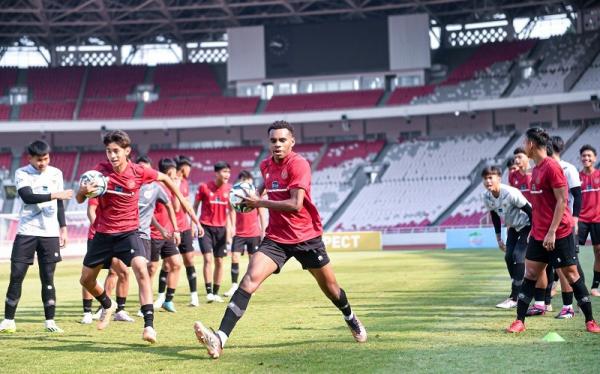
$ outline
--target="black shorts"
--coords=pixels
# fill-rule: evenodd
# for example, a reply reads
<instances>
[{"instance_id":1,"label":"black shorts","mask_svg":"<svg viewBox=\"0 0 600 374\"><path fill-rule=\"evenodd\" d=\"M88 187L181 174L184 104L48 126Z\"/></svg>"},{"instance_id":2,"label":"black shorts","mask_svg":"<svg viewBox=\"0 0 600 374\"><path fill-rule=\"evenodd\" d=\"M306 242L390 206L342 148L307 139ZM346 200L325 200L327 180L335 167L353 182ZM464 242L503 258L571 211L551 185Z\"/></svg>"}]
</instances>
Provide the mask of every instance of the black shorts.
<instances>
[{"instance_id":1,"label":"black shorts","mask_svg":"<svg viewBox=\"0 0 600 374\"><path fill-rule=\"evenodd\" d=\"M246 250L247 250L250 255L254 254L258 250L260 243L260 236L252 237L244 237L234 236L232 243L232 252L241 252L243 256Z\"/></svg>"},{"instance_id":2,"label":"black shorts","mask_svg":"<svg viewBox=\"0 0 600 374\"><path fill-rule=\"evenodd\" d=\"M318 269L328 264L330 260L326 251L325 246L321 236L303 242L292 244L286 244L278 243L270 239L265 237L259 246L258 251L263 253L277 264L277 269L274 273L279 273L286 262L292 257L299 261L303 269Z\"/></svg>"},{"instance_id":3,"label":"black shorts","mask_svg":"<svg viewBox=\"0 0 600 374\"><path fill-rule=\"evenodd\" d=\"M144 256L148 262L149 260L150 262L151 254L151 241L152 240L148 239L141 238L142 242L144 246Z\"/></svg>"},{"instance_id":4,"label":"black shorts","mask_svg":"<svg viewBox=\"0 0 600 374\"><path fill-rule=\"evenodd\" d=\"M600 245L600 223L587 223L579 221L578 223L578 227L579 245L585 245L589 233L591 237L592 245Z\"/></svg>"},{"instance_id":5,"label":"black shorts","mask_svg":"<svg viewBox=\"0 0 600 374\"><path fill-rule=\"evenodd\" d=\"M13 244L11 259L12 262L25 263L30 265L33 264L35 252L36 254L37 252L38 262L43 263L53 263L60 262L62 259L60 253L60 244L59 237L46 237L22 235L17 235Z\"/></svg>"},{"instance_id":6,"label":"black shorts","mask_svg":"<svg viewBox=\"0 0 600 374\"><path fill-rule=\"evenodd\" d=\"M181 242L178 247L178 253L182 253L182 254L195 251L194 250L193 245L193 241L192 230L190 229L180 233L181 238Z\"/></svg>"},{"instance_id":7,"label":"black shorts","mask_svg":"<svg viewBox=\"0 0 600 374\"><path fill-rule=\"evenodd\" d=\"M151 252L150 261L155 262L159 261L160 258L164 259L171 256L178 255L180 253L178 249L173 240L161 239L151 239Z\"/></svg>"},{"instance_id":8,"label":"black shorts","mask_svg":"<svg viewBox=\"0 0 600 374\"><path fill-rule=\"evenodd\" d=\"M553 251L547 251L543 246L543 241L540 241L530 238L527 249L526 258L531 261L541 262L548 264L554 268L560 268L577 264L576 246L571 234L555 241L555 247Z\"/></svg>"},{"instance_id":9,"label":"black shorts","mask_svg":"<svg viewBox=\"0 0 600 374\"><path fill-rule=\"evenodd\" d=\"M113 234L96 233L89 246L83 261L83 265L90 268L95 267L101 264L107 268L110 267L113 257L120 259L127 267L131 266L131 260L139 255L146 258L144 245L143 241L140 237L138 231L133 231L129 232Z\"/></svg>"},{"instance_id":10,"label":"black shorts","mask_svg":"<svg viewBox=\"0 0 600 374\"><path fill-rule=\"evenodd\" d=\"M214 257L227 257L226 238L226 229L225 227L202 225L204 232L204 236L199 239L199 243L200 249L203 254L213 253Z\"/></svg>"}]
</instances>

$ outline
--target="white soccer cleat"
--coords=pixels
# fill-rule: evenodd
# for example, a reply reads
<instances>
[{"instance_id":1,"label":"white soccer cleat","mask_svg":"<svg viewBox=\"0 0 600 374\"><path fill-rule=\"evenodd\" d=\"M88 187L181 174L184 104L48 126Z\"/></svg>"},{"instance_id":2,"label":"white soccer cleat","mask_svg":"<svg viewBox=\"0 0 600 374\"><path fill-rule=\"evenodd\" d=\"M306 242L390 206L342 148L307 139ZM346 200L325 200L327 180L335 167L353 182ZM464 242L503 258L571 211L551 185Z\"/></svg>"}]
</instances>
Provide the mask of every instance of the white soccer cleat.
<instances>
[{"instance_id":1,"label":"white soccer cleat","mask_svg":"<svg viewBox=\"0 0 600 374\"><path fill-rule=\"evenodd\" d=\"M219 295L215 294L213 294L213 300L214 302L223 303L224 301Z\"/></svg>"},{"instance_id":2,"label":"white soccer cleat","mask_svg":"<svg viewBox=\"0 0 600 374\"><path fill-rule=\"evenodd\" d=\"M208 354L211 358L215 359L219 358L223 350L222 346L221 341L217 334L211 329L204 327L200 321L196 321L194 325L194 331L199 342L205 346L207 350Z\"/></svg>"},{"instance_id":3,"label":"white soccer cleat","mask_svg":"<svg viewBox=\"0 0 600 374\"><path fill-rule=\"evenodd\" d=\"M115 313L113 320L115 321L126 322L135 322L135 320L131 317L128 314L125 310L118 311L120 312Z\"/></svg>"},{"instance_id":4,"label":"white soccer cleat","mask_svg":"<svg viewBox=\"0 0 600 374\"><path fill-rule=\"evenodd\" d=\"M148 326L144 328L142 337L144 341L146 341L152 344L156 343L157 339L157 334L153 327Z\"/></svg>"},{"instance_id":5,"label":"white soccer cleat","mask_svg":"<svg viewBox=\"0 0 600 374\"><path fill-rule=\"evenodd\" d=\"M517 306L517 302L513 300L510 298L509 298L504 301L496 305L496 308L505 309L509 309L514 308Z\"/></svg>"},{"instance_id":6,"label":"white soccer cleat","mask_svg":"<svg viewBox=\"0 0 600 374\"><path fill-rule=\"evenodd\" d=\"M144 316L140 308L136 314L138 317L142 317L143 318Z\"/></svg>"},{"instance_id":7,"label":"white soccer cleat","mask_svg":"<svg viewBox=\"0 0 600 374\"><path fill-rule=\"evenodd\" d=\"M92 319L97 321L98 320L101 318L102 312L102 307L101 307L93 314L92 315Z\"/></svg>"},{"instance_id":8,"label":"white soccer cleat","mask_svg":"<svg viewBox=\"0 0 600 374\"><path fill-rule=\"evenodd\" d=\"M159 309L165 301L166 296L165 293L159 293L155 302L154 303L154 309Z\"/></svg>"},{"instance_id":9,"label":"white soccer cleat","mask_svg":"<svg viewBox=\"0 0 600 374\"><path fill-rule=\"evenodd\" d=\"M93 320L93 316L91 312L87 312L85 313L84 313L82 318L80 322L82 324L92 324Z\"/></svg>"},{"instance_id":10,"label":"white soccer cleat","mask_svg":"<svg viewBox=\"0 0 600 374\"><path fill-rule=\"evenodd\" d=\"M197 307L200 305L198 295L196 292L190 294L190 301L189 305L193 307ZM159 307L159 308L162 307L162 303ZM164 301L163 302L164 304Z\"/></svg>"},{"instance_id":11,"label":"white soccer cleat","mask_svg":"<svg viewBox=\"0 0 600 374\"><path fill-rule=\"evenodd\" d=\"M235 292L238 288L240 286L236 283L233 283L231 287L228 291L224 293L224 296L229 297L231 297Z\"/></svg>"},{"instance_id":12,"label":"white soccer cleat","mask_svg":"<svg viewBox=\"0 0 600 374\"><path fill-rule=\"evenodd\" d=\"M361 343L363 343L367 341L367 332L364 326L359 319L355 316L350 320L345 320L350 330L352 335L356 342Z\"/></svg>"},{"instance_id":13,"label":"white soccer cleat","mask_svg":"<svg viewBox=\"0 0 600 374\"><path fill-rule=\"evenodd\" d=\"M107 309L102 308L100 317L98 321L97 328L99 330L104 330L108 325L112 316L115 311L117 306L115 302L113 300L111 303L111 307Z\"/></svg>"},{"instance_id":14,"label":"white soccer cleat","mask_svg":"<svg viewBox=\"0 0 600 374\"><path fill-rule=\"evenodd\" d=\"M16 324L14 320L4 319L0 324L0 333L15 333L16 331Z\"/></svg>"},{"instance_id":15,"label":"white soccer cleat","mask_svg":"<svg viewBox=\"0 0 600 374\"><path fill-rule=\"evenodd\" d=\"M65 331L63 330L57 326L54 320L46 320L45 323L45 330L46 332L57 333L62 333Z\"/></svg>"},{"instance_id":16,"label":"white soccer cleat","mask_svg":"<svg viewBox=\"0 0 600 374\"><path fill-rule=\"evenodd\" d=\"M216 300L214 299L215 295L211 293L209 294L207 294L206 297L207 303L211 303Z\"/></svg>"},{"instance_id":17,"label":"white soccer cleat","mask_svg":"<svg viewBox=\"0 0 600 374\"><path fill-rule=\"evenodd\" d=\"M591 290L591 296L598 297L600 297L600 289L596 288L592 289Z\"/></svg>"}]
</instances>

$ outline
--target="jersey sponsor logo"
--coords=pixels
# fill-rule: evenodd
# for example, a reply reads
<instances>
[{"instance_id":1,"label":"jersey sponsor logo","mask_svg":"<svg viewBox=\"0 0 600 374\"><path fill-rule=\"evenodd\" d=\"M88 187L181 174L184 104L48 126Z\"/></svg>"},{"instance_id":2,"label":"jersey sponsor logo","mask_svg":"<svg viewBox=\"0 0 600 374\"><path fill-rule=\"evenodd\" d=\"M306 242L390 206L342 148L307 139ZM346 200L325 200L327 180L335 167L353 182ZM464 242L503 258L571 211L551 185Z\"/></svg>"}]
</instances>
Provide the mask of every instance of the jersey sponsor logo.
<instances>
[{"instance_id":1,"label":"jersey sponsor logo","mask_svg":"<svg viewBox=\"0 0 600 374\"><path fill-rule=\"evenodd\" d=\"M116 185L114 189L117 192L124 192L124 190L122 186L120 186Z\"/></svg>"},{"instance_id":2,"label":"jersey sponsor logo","mask_svg":"<svg viewBox=\"0 0 600 374\"><path fill-rule=\"evenodd\" d=\"M278 181L273 181L271 184L271 188L272 190L276 190L279 189L279 185Z\"/></svg>"}]
</instances>

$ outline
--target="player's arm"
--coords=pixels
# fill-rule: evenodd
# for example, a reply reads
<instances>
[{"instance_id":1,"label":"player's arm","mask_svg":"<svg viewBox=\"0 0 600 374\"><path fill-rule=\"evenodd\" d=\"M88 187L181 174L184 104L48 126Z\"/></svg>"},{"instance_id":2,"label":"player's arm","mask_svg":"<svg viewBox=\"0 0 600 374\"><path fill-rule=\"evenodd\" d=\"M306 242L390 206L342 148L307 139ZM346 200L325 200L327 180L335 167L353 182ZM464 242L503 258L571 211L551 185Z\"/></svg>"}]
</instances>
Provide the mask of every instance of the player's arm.
<instances>
[{"instance_id":1,"label":"player's arm","mask_svg":"<svg viewBox=\"0 0 600 374\"><path fill-rule=\"evenodd\" d=\"M577 186L569 189L570 192L573 197L573 210L572 214L573 218L573 226L577 233L578 227L578 221L582 206L582 191L581 186Z\"/></svg>"},{"instance_id":2,"label":"player's arm","mask_svg":"<svg viewBox=\"0 0 600 374\"><path fill-rule=\"evenodd\" d=\"M499 248L504 252L506 251L506 247L505 244L502 239L501 234L501 220L499 215L494 211L490 211L490 214L491 218L494 228L498 245Z\"/></svg>"},{"instance_id":3,"label":"player's arm","mask_svg":"<svg viewBox=\"0 0 600 374\"><path fill-rule=\"evenodd\" d=\"M194 213L192 207L189 203L181 193L179 189L169 177L165 174L159 172L158 175L157 180L164 183L171 191L177 198L180 202L182 207L187 213L191 218L194 223L198 226L200 226L198 219Z\"/></svg>"},{"instance_id":4,"label":"player's arm","mask_svg":"<svg viewBox=\"0 0 600 374\"><path fill-rule=\"evenodd\" d=\"M86 199L86 195L87 195L96 191L97 187L95 183L89 183L87 184L79 185L79 188L76 194L76 199L79 204L83 203Z\"/></svg>"},{"instance_id":5,"label":"player's arm","mask_svg":"<svg viewBox=\"0 0 600 374\"><path fill-rule=\"evenodd\" d=\"M299 188L295 188L290 190L290 198L285 200L280 201L262 200L259 196L253 195L247 197L243 197L247 205L252 208L263 208L287 212L297 212L302 210L305 193L304 189Z\"/></svg>"},{"instance_id":6,"label":"player's arm","mask_svg":"<svg viewBox=\"0 0 600 374\"><path fill-rule=\"evenodd\" d=\"M92 205L88 204L87 211L87 216L90 223L91 224L93 224L94 223L96 219L96 215L97 205Z\"/></svg>"},{"instance_id":7,"label":"player's arm","mask_svg":"<svg viewBox=\"0 0 600 374\"><path fill-rule=\"evenodd\" d=\"M23 202L27 204L35 204L47 202L53 200L68 200L72 198L73 194L73 190L67 189L69 190L60 191L52 193L47 193L39 194L33 193L31 186L25 186L18 189L18 193Z\"/></svg>"},{"instance_id":8,"label":"player's arm","mask_svg":"<svg viewBox=\"0 0 600 374\"><path fill-rule=\"evenodd\" d=\"M154 216L153 216L151 220L151 225L155 227L161 234L162 237L166 240L168 240L172 238L169 232L158 222Z\"/></svg>"},{"instance_id":9,"label":"player's arm","mask_svg":"<svg viewBox=\"0 0 600 374\"><path fill-rule=\"evenodd\" d=\"M170 221L174 230L173 237L176 245L179 245L181 242L181 238L179 229L177 224L177 220L175 211L174 204L168 201L166 202L160 201L158 202L164 204L167 210Z\"/></svg>"},{"instance_id":10,"label":"player's arm","mask_svg":"<svg viewBox=\"0 0 600 374\"><path fill-rule=\"evenodd\" d=\"M566 187L561 187L557 188L553 188L553 193L556 200L556 204L554 210L553 218L549 229L545 237L543 242L543 246L549 251L555 250L554 248L556 237L556 232L560 224L563 215L566 208Z\"/></svg>"},{"instance_id":11,"label":"player's arm","mask_svg":"<svg viewBox=\"0 0 600 374\"><path fill-rule=\"evenodd\" d=\"M235 218L236 220L235 212L233 209L229 209L228 214L227 212L226 229L226 242L228 245L232 243L232 239L235 231Z\"/></svg>"},{"instance_id":12,"label":"player's arm","mask_svg":"<svg viewBox=\"0 0 600 374\"><path fill-rule=\"evenodd\" d=\"M64 205L63 200L57 200L57 217L60 229L59 234L59 243L60 247L65 247L67 243L68 237Z\"/></svg>"},{"instance_id":13,"label":"player's arm","mask_svg":"<svg viewBox=\"0 0 600 374\"><path fill-rule=\"evenodd\" d=\"M265 235L268 222L267 214L267 210L263 208L258 208L259 220L261 231L261 238L264 238Z\"/></svg>"},{"instance_id":14,"label":"player's arm","mask_svg":"<svg viewBox=\"0 0 600 374\"><path fill-rule=\"evenodd\" d=\"M531 226L532 220L532 208L530 204L528 203L519 208L521 209L520 210L524 212L528 217Z\"/></svg>"}]
</instances>

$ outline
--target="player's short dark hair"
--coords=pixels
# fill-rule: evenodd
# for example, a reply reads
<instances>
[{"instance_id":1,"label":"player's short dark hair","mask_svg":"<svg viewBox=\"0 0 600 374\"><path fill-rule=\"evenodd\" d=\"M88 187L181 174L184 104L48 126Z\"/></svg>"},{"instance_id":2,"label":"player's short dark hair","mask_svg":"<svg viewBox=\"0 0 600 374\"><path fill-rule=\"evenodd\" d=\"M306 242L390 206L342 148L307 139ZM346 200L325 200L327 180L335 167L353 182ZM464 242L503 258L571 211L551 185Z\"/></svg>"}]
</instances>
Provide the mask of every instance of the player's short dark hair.
<instances>
[{"instance_id":1,"label":"player's short dark hair","mask_svg":"<svg viewBox=\"0 0 600 374\"><path fill-rule=\"evenodd\" d=\"M506 162L506 167L509 169L514 166L516 162L515 163L515 158L513 157L509 157Z\"/></svg>"},{"instance_id":2,"label":"player's short dark hair","mask_svg":"<svg viewBox=\"0 0 600 374\"><path fill-rule=\"evenodd\" d=\"M174 168L176 168L176 163L173 159L169 158L164 158L160 159L158 164L158 168L161 173L166 173L169 169Z\"/></svg>"},{"instance_id":3,"label":"player's short dark hair","mask_svg":"<svg viewBox=\"0 0 600 374\"><path fill-rule=\"evenodd\" d=\"M561 154L565 148L565 144L563 139L559 136L552 136L551 139L551 143L552 149L554 153Z\"/></svg>"},{"instance_id":4,"label":"player's short dark hair","mask_svg":"<svg viewBox=\"0 0 600 374\"><path fill-rule=\"evenodd\" d=\"M528 140L532 142L539 148L549 148L548 145L551 145L551 140L549 135L543 128L539 127L534 127L527 130L525 134Z\"/></svg>"},{"instance_id":5,"label":"player's short dark hair","mask_svg":"<svg viewBox=\"0 0 600 374\"><path fill-rule=\"evenodd\" d=\"M36 140L31 143L27 146L27 151L30 156L44 156L50 153L50 146L45 141L41 140Z\"/></svg>"},{"instance_id":6,"label":"player's short dark hair","mask_svg":"<svg viewBox=\"0 0 600 374\"><path fill-rule=\"evenodd\" d=\"M142 156L140 156L136 159L136 163L143 163L152 164L150 157L146 155Z\"/></svg>"},{"instance_id":7,"label":"player's short dark hair","mask_svg":"<svg viewBox=\"0 0 600 374\"><path fill-rule=\"evenodd\" d=\"M525 154L526 156L526 154L525 150L521 147L517 147L513 152L513 155L521 154Z\"/></svg>"},{"instance_id":8,"label":"player's short dark hair","mask_svg":"<svg viewBox=\"0 0 600 374\"><path fill-rule=\"evenodd\" d=\"M103 144L107 147L110 143L114 143L123 148L131 147L131 140L129 136L125 131L121 130L114 130L107 132L103 139Z\"/></svg>"},{"instance_id":9,"label":"player's short dark hair","mask_svg":"<svg viewBox=\"0 0 600 374\"><path fill-rule=\"evenodd\" d=\"M281 121L276 121L271 124L268 129L267 133L270 134L271 130L283 129L287 129L294 138L295 136L295 132L294 128L291 124L286 121L280 120Z\"/></svg>"},{"instance_id":10,"label":"player's short dark hair","mask_svg":"<svg viewBox=\"0 0 600 374\"><path fill-rule=\"evenodd\" d=\"M499 167L495 166L488 166L483 169L481 175L482 178L485 178L490 175L496 175L500 177L502 176L502 172Z\"/></svg>"},{"instance_id":11,"label":"player's short dark hair","mask_svg":"<svg viewBox=\"0 0 600 374\"><path fill-rule=\"evenodd\" d=\"M177 170L179 170L185 165L192 167L192 160L187 156L183 155L179 155L174 158L174 160L176 164Z\"/></svg>"},{"instance_id":12,"label":"player's short dark hair","mask_svg":"<svg viewBox=\"0 0 600 374\"><path fill-rule=\"evenodd\" d=\"M250 171L246 170L242 170L239 174L238 176L238 180L249 179L254 179Z\"/></svg>"},{"instance_id":13,"label":"player's short dark hair","mask_svg":"<svg viewBox=\"0 0 600 374\"><path fill-rule=\"evenodd\" d=\"M225 161L220 161L214 164L214 171L217 172L218 172L224 169L231 169L231 168L230 164Z\"/></svg>"},{"instance_id":14,"label":"player's short dark hair","mask_svg":"<svg viewBox=\"0 0 600 374\"><path fill-rule=\"evenodd\" d=\"M595 156L597 156L597 152L595 148L592 145L588 144L584 144L580 149L580 156L583 152L587 151L591 151L594 155Z\"/></svg>"}]
</instances>

